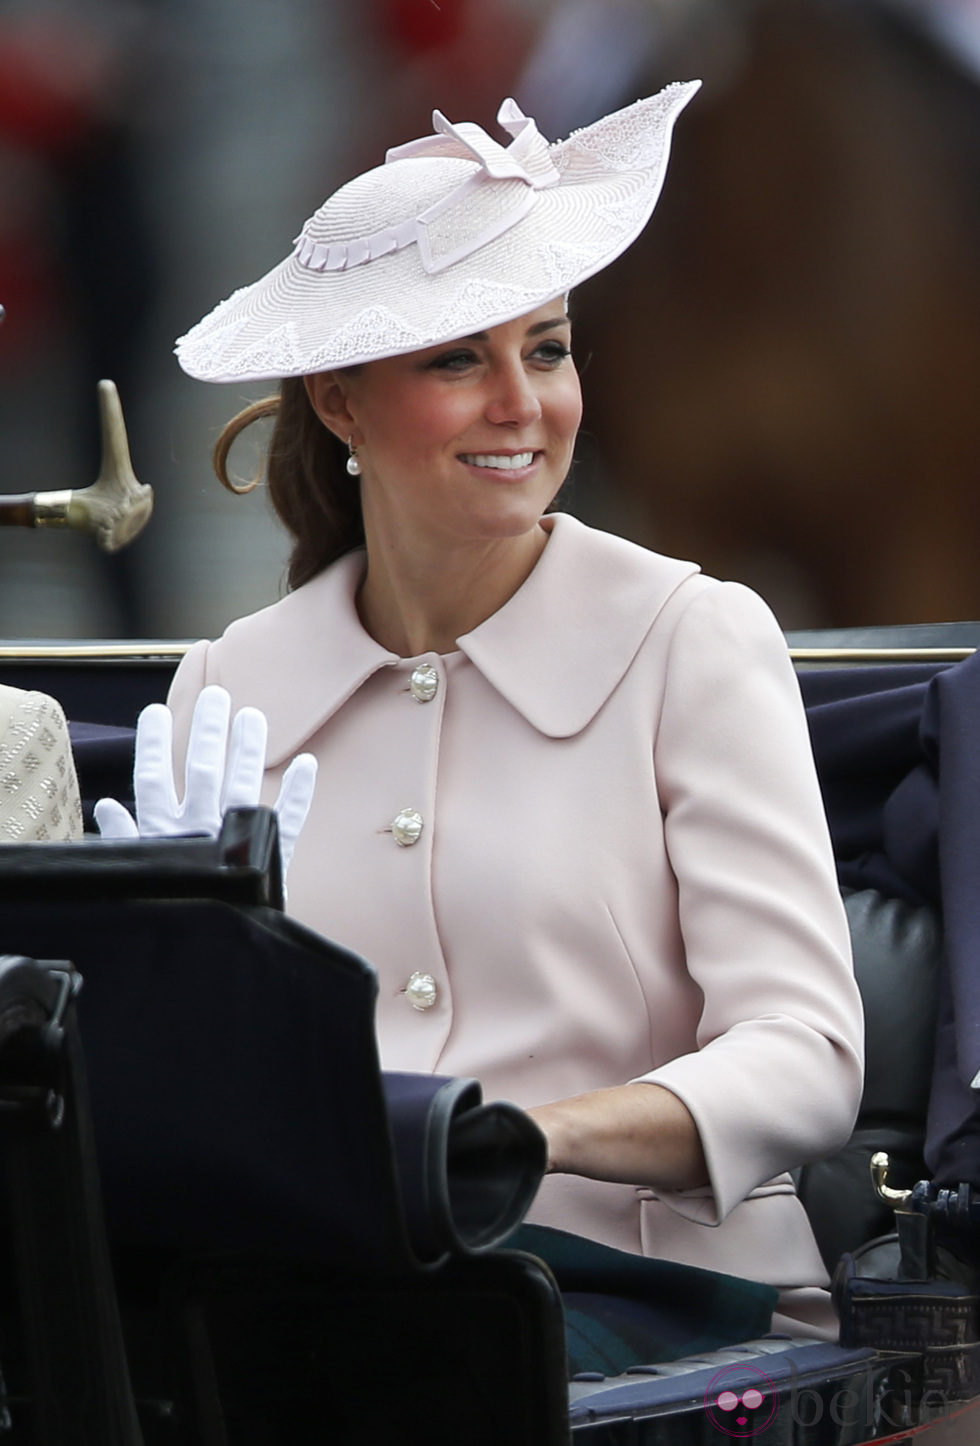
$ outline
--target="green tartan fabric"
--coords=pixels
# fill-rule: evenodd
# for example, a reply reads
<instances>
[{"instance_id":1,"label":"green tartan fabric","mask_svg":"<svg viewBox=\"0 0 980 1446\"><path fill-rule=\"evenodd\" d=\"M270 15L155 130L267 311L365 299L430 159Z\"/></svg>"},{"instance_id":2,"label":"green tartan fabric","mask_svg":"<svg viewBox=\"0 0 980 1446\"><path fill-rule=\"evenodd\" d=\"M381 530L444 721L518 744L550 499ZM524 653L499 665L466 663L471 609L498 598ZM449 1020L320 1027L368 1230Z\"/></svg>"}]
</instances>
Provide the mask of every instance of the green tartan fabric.
<instances>
[{"instance_id":1,"label":"green tartan fabric","mask_svg":"<svg viewBox=\"0 0 980 1446\"><path fill-rule=\"evenodd\" d=\"M588 1371L613 1376L634 1365L653 1364L710 1351L766 1334L779 1293L774 1287L696 1267L630 1254L553 1228L524 1224L501 1244L536 1256L549 1266L562 1293L566 1319L566 1340L570 1376Z\"/></svg>"}]
</instances>

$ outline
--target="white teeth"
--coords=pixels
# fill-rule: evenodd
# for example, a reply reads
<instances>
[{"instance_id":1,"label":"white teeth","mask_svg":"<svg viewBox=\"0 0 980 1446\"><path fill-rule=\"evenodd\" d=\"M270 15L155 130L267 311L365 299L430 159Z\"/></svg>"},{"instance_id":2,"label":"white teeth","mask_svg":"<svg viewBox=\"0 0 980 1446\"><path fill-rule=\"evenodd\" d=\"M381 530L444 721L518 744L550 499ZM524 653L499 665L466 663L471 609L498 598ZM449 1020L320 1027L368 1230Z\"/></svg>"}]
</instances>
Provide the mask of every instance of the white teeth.
<instances>
[{"instance_id":1,"label":"white teeth","mask_svg":"<svg viewBox=\"0 0 980 1446\"><path fill-rule=\"evenodd\" d=\"M531 450L514 455L492 454L462 454L462 460L466 463L486 468L502 470L512 470L522 468L531 465L534 454Z\"/></svg>"}]
</instances>

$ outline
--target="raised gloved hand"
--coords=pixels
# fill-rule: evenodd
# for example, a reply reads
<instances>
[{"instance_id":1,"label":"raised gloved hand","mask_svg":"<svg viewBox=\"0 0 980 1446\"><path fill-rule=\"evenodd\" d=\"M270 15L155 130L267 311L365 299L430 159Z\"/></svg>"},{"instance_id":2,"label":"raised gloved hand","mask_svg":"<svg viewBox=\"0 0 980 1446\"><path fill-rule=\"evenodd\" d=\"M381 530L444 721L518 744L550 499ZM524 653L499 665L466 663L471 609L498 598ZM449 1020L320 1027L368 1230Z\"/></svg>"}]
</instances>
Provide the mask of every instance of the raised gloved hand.
<instances>
[{"instance_id":1,"label":"raised gloved hand","mask_svg":"<svg viewBox=\"0 0 980 1446\"><path fill-rule=\"evenodd\" d=\"M227 690L212 684L202 690L195 705L188 742L183 799L178 802L172 759L173 718L164 704L151 704L141 712L137 725L134 772L135 820L117 800L104 797L95 806L95 820L102 838L160 837L187 834L218 835L226 810L258 805L265 764L267 725L263 712L248 706L236 714L229 733L231 702ZM285 878L297 839L310 809L318 765L311 754L300 754L287 767L274 808L278 816L282 869Z\"/></svg>"}]
</instances>

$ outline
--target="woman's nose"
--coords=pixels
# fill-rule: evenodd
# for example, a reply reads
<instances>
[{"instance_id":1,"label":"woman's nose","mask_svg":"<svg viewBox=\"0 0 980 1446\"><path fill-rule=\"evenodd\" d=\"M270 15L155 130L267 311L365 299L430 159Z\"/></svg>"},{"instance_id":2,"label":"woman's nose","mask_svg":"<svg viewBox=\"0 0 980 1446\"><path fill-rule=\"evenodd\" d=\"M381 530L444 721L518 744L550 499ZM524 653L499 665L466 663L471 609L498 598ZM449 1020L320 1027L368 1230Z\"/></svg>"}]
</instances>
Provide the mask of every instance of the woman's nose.
<instances>
[{"instance_id":1,"label":"woman's nose","mask_svg":"<svg viewBox=\"0 0 980 1446\"><path fill-rule=\"evenodd\" d=\"M512 368L502 369L495 375L486 414L490 421L500 425L524 426L537 420L541 415L542 410L540 400L531 380L522 365Z\"/></svg>"}]
</instances>

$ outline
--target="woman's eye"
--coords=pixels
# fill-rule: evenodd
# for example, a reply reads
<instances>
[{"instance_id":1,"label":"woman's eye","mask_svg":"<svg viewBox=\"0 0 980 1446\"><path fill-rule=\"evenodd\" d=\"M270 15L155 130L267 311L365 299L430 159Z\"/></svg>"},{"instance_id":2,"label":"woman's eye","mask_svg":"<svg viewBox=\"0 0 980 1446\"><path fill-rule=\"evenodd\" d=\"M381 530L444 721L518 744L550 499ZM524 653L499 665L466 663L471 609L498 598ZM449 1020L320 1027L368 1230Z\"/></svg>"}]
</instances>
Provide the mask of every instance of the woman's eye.
<instances>
[{"instance_id":1,"label":"woman's eye","mask_svg":"<svg viewBox=\"0 0 980 1446\"><path fill-rule=\"evenodd\" d=\"M432 360L429 364L431 368L450 371L462 370L476 362L476 356L472 351L456 349L450 352L443 353Z\"/></svg>"},{"instance_id":2,"label":"woman's eye","mask_svg":"<svg viewBox=\"0 0 980 1446\"><path fill-rule=\"evenodd\" d=\"M535 351L534 355L538 358L555 365L571 356L570 350L562 342L555 340L550 340L541 344Z\"/></svg>"}]
</instances>

